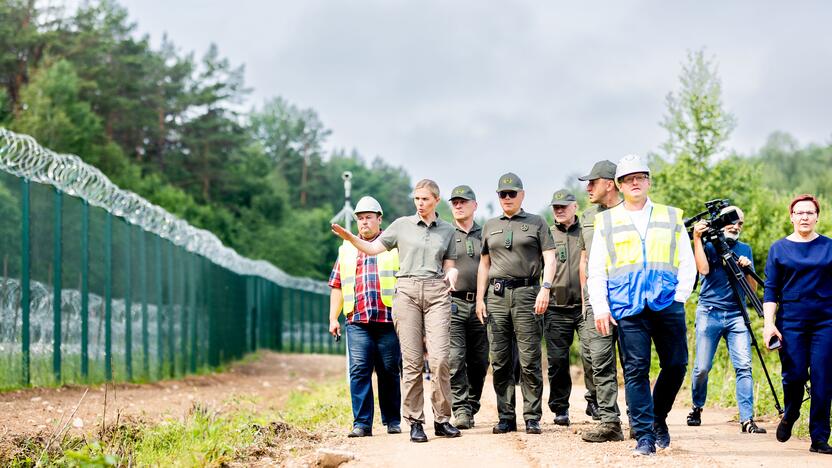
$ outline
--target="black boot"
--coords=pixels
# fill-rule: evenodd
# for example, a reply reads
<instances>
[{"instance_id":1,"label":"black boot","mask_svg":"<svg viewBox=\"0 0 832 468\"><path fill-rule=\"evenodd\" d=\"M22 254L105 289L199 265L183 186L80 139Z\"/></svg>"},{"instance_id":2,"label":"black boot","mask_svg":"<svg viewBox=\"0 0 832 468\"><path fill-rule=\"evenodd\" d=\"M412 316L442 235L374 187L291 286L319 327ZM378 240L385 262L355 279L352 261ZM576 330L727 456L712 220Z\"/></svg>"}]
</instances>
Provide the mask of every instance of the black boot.
<instances>
[{"instance_id":1,"label":"black boot","mask_svg":"<svg viewBox=\"0 0 832 468\"><path fill-rule=\"evenodd\" d=\"M434 422L435 436L442 436L450 438L457 437L461 436L461 432L456 428L449 422L439 423Z\"/></svg>"},{"instance_id":2,"label":"black boot","mask_svg":"<svg viewBox=\"0 0 832 468\"><path fill-rule=\"evenodd\" d=\"M418 422L411 425L410 436L410 441L419 443L428 442L428 439L423 429L423 424Z\"/></svg>"}]
</instances>

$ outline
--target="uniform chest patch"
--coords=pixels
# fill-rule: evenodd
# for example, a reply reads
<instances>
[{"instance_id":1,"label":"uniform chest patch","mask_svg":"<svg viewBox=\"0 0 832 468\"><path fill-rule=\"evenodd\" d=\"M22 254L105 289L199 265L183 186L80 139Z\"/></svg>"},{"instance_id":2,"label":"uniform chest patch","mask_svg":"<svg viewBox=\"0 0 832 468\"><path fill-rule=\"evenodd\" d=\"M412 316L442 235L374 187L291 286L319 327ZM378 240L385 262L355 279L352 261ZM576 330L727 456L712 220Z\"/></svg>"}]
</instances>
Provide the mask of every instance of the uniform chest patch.
<instances>
[{"instance_id":1,"label":"uniform chest patch","mask_svg":"<svg viewBox=\"0 0 832 468\"><path fill-rule=\"evenodd\" d=\"M526 224L521 224L521 231L525 231L524 232L529 230L529 226Z\"/></svg>"}]
</instances>

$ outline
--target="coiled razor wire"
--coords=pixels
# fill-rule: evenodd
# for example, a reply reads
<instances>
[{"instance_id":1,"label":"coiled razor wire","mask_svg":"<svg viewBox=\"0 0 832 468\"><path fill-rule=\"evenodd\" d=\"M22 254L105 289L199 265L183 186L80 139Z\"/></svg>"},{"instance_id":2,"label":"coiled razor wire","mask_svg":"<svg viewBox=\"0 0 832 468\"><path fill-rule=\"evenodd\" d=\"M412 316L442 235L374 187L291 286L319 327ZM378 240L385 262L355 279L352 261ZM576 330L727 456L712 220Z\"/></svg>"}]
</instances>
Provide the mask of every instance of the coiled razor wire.
<instances>
[{"instance_id":1,"label":"coiled razor wire","mask_svg":"<svg viewBox=\"0 0 832 468\"><path fill-rule=\"evenodd\" d=\"M291 276L267 261L250 259L242 256L222 243L213 233L193 226L135 194L121 189L113 183L98 169L84 162L77 156L69 154L58 154L39 145L35 139L27 135L21 135L0 127L0 170L36 182L53 186L65 193L85 200L90 204L104 209L110 213L161 237L191 252L204 256L216 264L241 275L259 276L284 287L324 294L328 291L327 283L307 278Z\"/></svg>"}]
</instances>

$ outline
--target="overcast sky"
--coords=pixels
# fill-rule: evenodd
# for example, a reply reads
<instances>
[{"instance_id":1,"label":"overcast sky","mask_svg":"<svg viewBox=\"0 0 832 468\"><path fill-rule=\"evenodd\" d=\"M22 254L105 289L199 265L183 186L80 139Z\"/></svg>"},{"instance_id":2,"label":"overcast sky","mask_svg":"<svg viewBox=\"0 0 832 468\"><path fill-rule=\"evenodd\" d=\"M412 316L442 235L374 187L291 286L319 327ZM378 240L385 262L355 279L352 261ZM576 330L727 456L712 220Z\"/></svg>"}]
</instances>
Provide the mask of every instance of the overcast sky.
<instances>
[{"instance_id":1,"label":"overcast sky","mask_svg":"<svg viewBox=\"0 0 832 468\"><path fill-rule=\"evenodd\" d=\"M666 136L659 126L667 93L678 88L678 75L687 51L704 48L718 60L726 107L737 116L738 126L727 146L745 154L756 150L775 129L791 133L802 143L832 143L832 2L721 2L611 1L607 2L481 1L338 1L300 0L292 1L122 0L141 33L149 34L156 45L164 32L184 51L204 52L212 41L235 64L245 64L247 84L255 89L248 103L257 106L269 97L282 96L300 107L315 109L332 133L327 147L355 148L368 158L377 156L407 169L414 182L423 177L437 180L445 196L455 184L472 184L482 205L494 200L498 175L514 170L526 183L526 210L539 212L569 174L587 173L594 161L656 150Z\"/></svg>"}]
</instances>

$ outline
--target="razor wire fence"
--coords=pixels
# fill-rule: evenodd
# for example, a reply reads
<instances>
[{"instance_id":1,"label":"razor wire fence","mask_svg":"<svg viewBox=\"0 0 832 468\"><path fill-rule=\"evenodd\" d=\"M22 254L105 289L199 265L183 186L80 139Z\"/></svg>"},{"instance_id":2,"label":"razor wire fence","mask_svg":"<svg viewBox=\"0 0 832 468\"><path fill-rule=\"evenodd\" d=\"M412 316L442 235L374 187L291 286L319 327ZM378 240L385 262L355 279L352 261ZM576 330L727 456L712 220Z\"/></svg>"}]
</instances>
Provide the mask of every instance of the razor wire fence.
<instances>
[{"instance_id":1,"label":"razor wire fence","mask_svg":"<svg viewBox=\"0 0 832 468\"><path fill-rule=\"evenodd\" d=\"M262 348L293 352L343 353L343 346L328 339L328 289L324 282L290 276L270 263L242 257L207 230L198 229L135 194L118 188L103 174L74 155L57 154L40 146L33 138L0 128L0 257L3 261L0 282L0 388L105 381L151 381L210 369Z\"/></svg>"}]
</instances>

